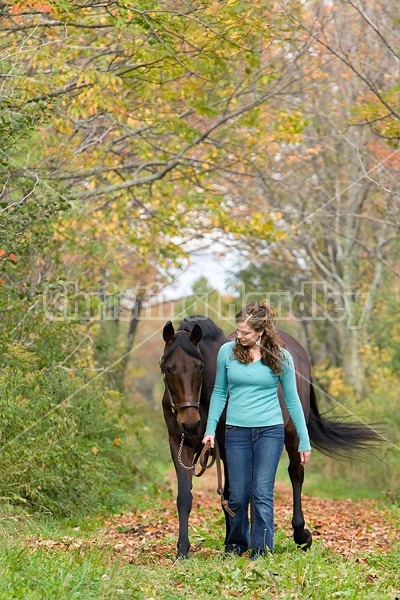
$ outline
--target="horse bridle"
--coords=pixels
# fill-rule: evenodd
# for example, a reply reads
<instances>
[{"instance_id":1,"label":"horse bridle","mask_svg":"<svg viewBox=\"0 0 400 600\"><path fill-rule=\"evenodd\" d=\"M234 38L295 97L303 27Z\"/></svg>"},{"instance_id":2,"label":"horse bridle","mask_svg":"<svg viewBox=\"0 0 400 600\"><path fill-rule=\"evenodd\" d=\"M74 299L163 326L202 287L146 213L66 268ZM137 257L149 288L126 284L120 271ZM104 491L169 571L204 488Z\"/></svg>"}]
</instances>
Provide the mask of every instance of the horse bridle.
<instances>
[{"instance_id":1,"label":"horse bridle","mask_svg":"<svg viewBox=\"0 0 400 600\"><path fill-rule=\"evenodd\" d=\"M169 397L171 409L174 415L175 415L178 409L194 408L199 409L200 407L200 403L202 388L202 380L200 384L198 396L197 403L190 402L186 402L181 404L177 407L173 399L173 395L169 386L163 364L164 362L164 357L161 357L159 362L161 371L163 376L163 381Z\"/></svg>"}]
</instances>

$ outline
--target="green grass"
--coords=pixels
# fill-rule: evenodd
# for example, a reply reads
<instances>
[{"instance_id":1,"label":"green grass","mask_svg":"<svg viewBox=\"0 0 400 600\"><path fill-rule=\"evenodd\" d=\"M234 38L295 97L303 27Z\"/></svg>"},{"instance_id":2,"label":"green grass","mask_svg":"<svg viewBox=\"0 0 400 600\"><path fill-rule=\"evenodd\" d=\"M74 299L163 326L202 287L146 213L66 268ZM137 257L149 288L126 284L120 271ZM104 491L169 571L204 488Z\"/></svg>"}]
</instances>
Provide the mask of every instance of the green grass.
<instances>
[{"instance_id":1,"label":"green grass","mask_svg":"<svg viewBox=\"0 0 400 600\"><path fill-rule=\"evenodd\" d=\"M112 558L111 548L62 551L30 550L21 544L3 546L0 562L0 596L1 600L18 599L81 600L127 598L141 600L157 600L227 598L239 597L247 600L260 598L307 599L324 600L330 598L393 600L399 594L398 579L399 550L385 555L346 559L327 551L317 542L309 553L302 552L278 537L275 556L253 562L244 557L226 559L221 552L210 558L194 554L190 560L175 562L171 557L161 564L149 553L146 564L127 564Z\"/></svg>"},{"instance_id":2,"label":"green grass","mask_svg":"<svg viewBox=\"0 0 400 600\"><path fill-rule=\"evenodd\" d=\"M103 535L103 519L62 520L34 517L13 519L6 515L0 521L0 600L91 600L127 598L134 600L172 600L184 598L200 600L238 598L245 600L268 599L324 600L328 599L375 600L393 600L400 595L400 584L398 580L398 566L400 562L400 545L387 553L362 554L346 557L326 549L317 539L308 553L301 552L281 529L277 531L275 555L252 562L246 557L225 557L222 551L223 519L205 512L201 527L191 528L192 551L190 560L175 561L175 539L168 533L162 539L144 542L132 565L115 555L112 544ZM61 541L67 535L72 542L67 551L54 544L48 547L35 545L34 539ZM143 495L140 499L141 506L154 507L156 497ZM393 528L400 528L399 508L392 507ZM169 547L167 552L160 553L160 545Z\"/></svg>"},{"instance_id":3,"label":"green grass","mask_svg":"<svg viewBox=\"0 0 400 600\"><path fill-rule=\"evenodd\" d=\"M335 599L366 600L393 600L400 597L398 566L400 562L400 543L388 553L364 553L345 557L328 549L316 538L309 552L305 553L299 550L284 530L277 529L275 555L252 562L246 557L225 559L222 549L223 521L222 512L209 514L206 509L200 509L202 518L190 527L192 550L190 560L175 561L175 536L166 531L159 540L145 539L131 564L115 554L113 543L104 536L104 517L81 518L77 516L63 519L24 514L23 509L4 505L0 514L0 600L117 600L122 597L131 600L199 600L240 598L244 600L328 600ZM309 496L344 498L379 497L383 507L388 509L393 530L400 531L400 509L374 487L343 475L334 460L330 462L314 453L312 463L306 467L304 493ZM172 466L163 440L159 448L155 448L150 476L138 495L130 497L126 506L114 507L116 513L124 509L141 512L160 505L160 519L164 518L161 499L172 498L168 480ZM278 479L288 485L287 460L284 456L279 467ZM67 551L60 544L66 537L72 541ZM161 446L165 461L158 460ZM43 542L39 545L34 542L38 539ZM52 541L47 548L46 540Z\"/></svg>"},{"instance_id":4,"label":"green grass","mask_svg":"<svg viewBox=\"0 0 400 600\"><path fill-rule=\"evenodd\" d=\"M304 494L323 498L340 499L350 499L355 501L361 499L391 499L385 486L374 479L373 474L380 468L381 472L385 466L380 464L379 460L373 456L369 458L369 464L364 457L356 457L352 460L340 460L326 457L314 450L310 463L305 468L305 475L303 489ZM288 462L287 456L284 451L278 468L277 479L282 483L290 484L290 480L287 472ZM393 473L393 478L397 474Z\"/></svg>"}]
</instances>

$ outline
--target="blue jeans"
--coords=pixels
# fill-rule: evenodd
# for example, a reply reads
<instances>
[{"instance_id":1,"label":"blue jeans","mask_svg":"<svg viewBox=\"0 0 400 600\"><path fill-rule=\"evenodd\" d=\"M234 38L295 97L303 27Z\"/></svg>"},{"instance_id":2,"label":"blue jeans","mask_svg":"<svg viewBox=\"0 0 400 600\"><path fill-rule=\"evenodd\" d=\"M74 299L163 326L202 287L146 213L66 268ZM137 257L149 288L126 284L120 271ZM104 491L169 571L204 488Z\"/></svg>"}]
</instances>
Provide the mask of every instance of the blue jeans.
<instances>
[{"instance_id":1,"label":"blue jeans","mask_svg":"<svg viewBox=\"0 0 400 600\"><path fill-rule=\"evenodd\" d=\"M235 514L235 517L230 516L230 532L227 539L226 551L240 555L251 547L253 558L260 554L265 554L266 550L273 551L274 529L274 487L277 467L281 456L284 444L284 429L283 425L250 428L226 425L225 438L226 457L229 480L229 506ZM249 529L249 503L251 507L251 526Z\"/></svg>"}]
</instances>

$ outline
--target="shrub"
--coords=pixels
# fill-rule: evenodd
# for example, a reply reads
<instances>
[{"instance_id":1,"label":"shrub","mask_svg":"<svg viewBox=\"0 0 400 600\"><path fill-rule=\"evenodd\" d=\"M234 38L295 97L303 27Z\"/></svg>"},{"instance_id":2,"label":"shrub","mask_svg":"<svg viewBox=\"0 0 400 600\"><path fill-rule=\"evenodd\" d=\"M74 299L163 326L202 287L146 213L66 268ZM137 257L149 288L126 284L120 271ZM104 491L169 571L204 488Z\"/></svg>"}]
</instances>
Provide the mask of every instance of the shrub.
<instances>
[{"instance_id":1,"label":"shrub","mask_svg":"<svg viewBox=\"0 0 400 600\"><path fill-rule=\"evenodd\" d=\"M86 382L82 375L60 368L46 369L38 367L36 355L19 345L9 345L3 360L4 367L0 374L0 453L2 469L0 484L0 495L3 501L24 506L33 511L45 511L59 515L67 515L81 510L87 512L115 504L124 480L129 484L130 475L122 456L122 432L118 422L121 410L121 395L104 388L100 377Z\"/></svg>"},{"instance_id":2,"label":"shrub","mask_svg":"<svg viewBox=\"0 0 400 600\"><path fill-rule=\"evenodd\" d=\"M372 496L386 497L398 503L400 497L400 465L398 457L400 422L398 407L398 390L400 382L398 374L391 371L389 355L384 361L375 349L365 348L363 354L365 364L374 366L368 368L364 383L366 391L364 398L358 397L346 380L343 371L338 368L324 369L321 365L314 369L314 374L327 392L326 396L319 394L319 404L321 411L328 417L340 417L374 427L375 422L382 435L381 444L371 446L365 453L353 455L354 460L342 461L335 456L329 459L315 454L311 469L318 473L321 481L332 481L332 489L337 486L334 480L343 481L343 489L347 488L351 492L358 489L365 493L369 490Z\"/></svg>"}]
</instances>

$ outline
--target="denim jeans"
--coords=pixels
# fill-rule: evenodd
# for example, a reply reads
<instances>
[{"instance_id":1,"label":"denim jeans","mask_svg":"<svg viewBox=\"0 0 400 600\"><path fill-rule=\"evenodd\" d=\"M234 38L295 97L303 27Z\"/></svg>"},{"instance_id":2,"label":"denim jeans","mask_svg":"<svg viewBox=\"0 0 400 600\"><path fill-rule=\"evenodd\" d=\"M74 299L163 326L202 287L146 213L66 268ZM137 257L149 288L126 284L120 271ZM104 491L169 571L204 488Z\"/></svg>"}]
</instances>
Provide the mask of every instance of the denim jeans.
<instances>
[{"instance_id":1,"label":"denim jeans","mask_svg":"<svg viewBox=\"0 0 400 600\"><path fill-rule=\"evenodd\" d=\"M227 425L225 439L226 457L229 480L229 506L235 514L234 518L230 515L230 531L226 545L226 551L240 555L251 547L253 558L260 554L265 554L266 550L273 551L274 529L274 487L277 467L282 453L284 442L284 429L283 425L250 428L231 426ZM249 504L251 508L251 521L249 529Z\"/></svg>"}]
</instances>

